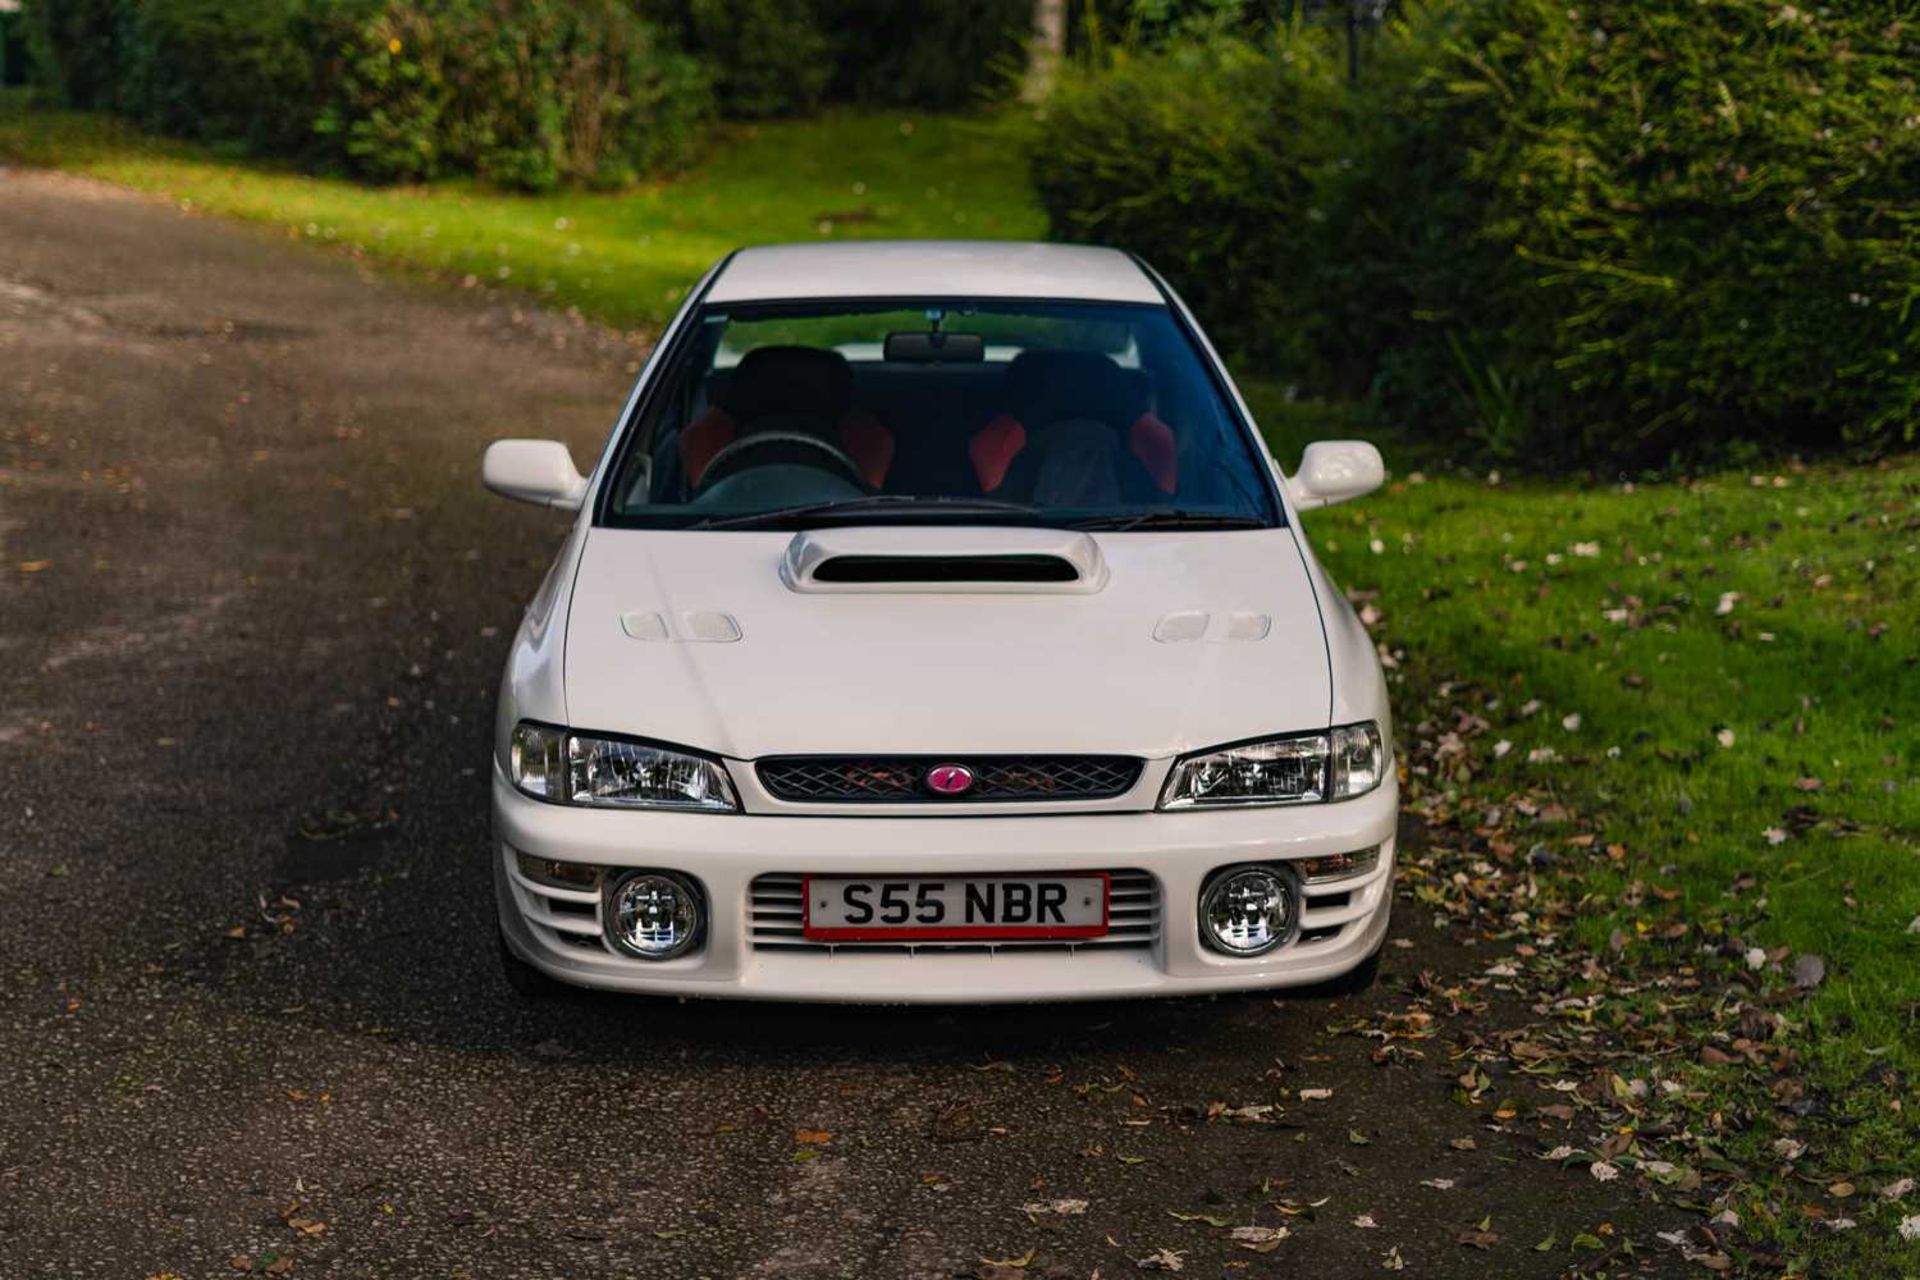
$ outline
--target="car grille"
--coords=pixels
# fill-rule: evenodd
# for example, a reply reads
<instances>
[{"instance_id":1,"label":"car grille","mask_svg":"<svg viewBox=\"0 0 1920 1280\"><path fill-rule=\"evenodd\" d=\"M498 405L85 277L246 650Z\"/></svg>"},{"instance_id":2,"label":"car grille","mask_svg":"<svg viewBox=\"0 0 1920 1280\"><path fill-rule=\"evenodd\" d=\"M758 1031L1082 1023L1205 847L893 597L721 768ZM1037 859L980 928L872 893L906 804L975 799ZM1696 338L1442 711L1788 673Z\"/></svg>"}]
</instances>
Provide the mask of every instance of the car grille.
<instances>
[{"instance_id":1,"label":"car grille","mask_svg":"<svg viewBox=\"0 0 1920 1280\"><path fill-rule=\"evenodd\" d=\"M756 765L760 780L770 794L783 801L822 803L948 803L1095 800L1120 796L1131 790L1140 777L1144 762L1134 757L1077 755L939 756L803 756L766 758ZM945 764L964 765L976 779L965 793L949 797L932 793L924 783L929 769Z\"/></svg>"},{"instance_id":2,"label":"car grille","mask_svg":"<svg viewBox=\"0 0 1920 1280\"><path fill-rule=\"evenodd\" d=\"M833 942L809 940L802 935L802 875L795 873L770 873L754 878L750 888L751 941L755 950L806 951L810 952L967 953L1032 951L1065 952L1081 949L1144 949L1152 946L1159 936L1161 917L1159 885L1150 873L1141 870L1110 871L1109 933L1093 938L1012 941L1001 943L961 942Z\"/></svg>"}]
</instances>

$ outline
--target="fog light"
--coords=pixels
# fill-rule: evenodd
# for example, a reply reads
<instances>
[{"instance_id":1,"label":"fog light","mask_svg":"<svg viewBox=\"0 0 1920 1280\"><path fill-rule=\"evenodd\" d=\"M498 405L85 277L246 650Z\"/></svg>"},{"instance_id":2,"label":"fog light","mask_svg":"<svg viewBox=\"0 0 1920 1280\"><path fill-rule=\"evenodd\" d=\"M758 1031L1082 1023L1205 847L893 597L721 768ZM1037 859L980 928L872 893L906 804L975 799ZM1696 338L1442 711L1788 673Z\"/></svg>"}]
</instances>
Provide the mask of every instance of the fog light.
<instances>
[{"instance_id":1,"label":"fog light","mask_svg":"<svg viewBox=\"0 0 1920 1280\"><path fill-rule=\"evenodd\" d=\"M622 952L647 960L665 960L685 953L697 943L704 923L700 892L680 876L657 872L636 872L616 881L606 895L604 916L606 933L614 946Z\"/></svg>"},{"instance_id":2,"label":"fog light","mask_svg":"<svg viewBox=\"0 0 1920 1280\"><path fill-rule=\"evenodd\" d=\"M1202 937L1211 948L1230 955L1244 957L1260 955L1279 947L1292 936L1297 917L1296 894L1289 878L1269 867L1245 867L1218 873L1204 888L1199 905Z\"/></svg>"}]
</instances>

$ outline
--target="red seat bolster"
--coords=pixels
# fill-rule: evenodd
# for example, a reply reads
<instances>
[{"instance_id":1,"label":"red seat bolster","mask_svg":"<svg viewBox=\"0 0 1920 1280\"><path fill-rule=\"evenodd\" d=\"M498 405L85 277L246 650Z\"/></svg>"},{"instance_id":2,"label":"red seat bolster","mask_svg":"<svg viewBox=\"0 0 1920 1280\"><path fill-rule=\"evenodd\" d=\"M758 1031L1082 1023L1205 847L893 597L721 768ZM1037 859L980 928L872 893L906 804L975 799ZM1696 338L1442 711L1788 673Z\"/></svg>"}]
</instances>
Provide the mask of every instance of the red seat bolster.
<instances>
[{"instance_id":1,"label":"red seat bolster","mask_svg":"<svg viewBox=\"0 0 1920 1280\"><path fill-rule=\"evenodd\" d=\"M680 432L677 443L683 469L690 487L698 485L715 455L736 438L737 430L733 418L715 405Z\"/></svg>"},{"instance_id":2,"label":"red seat bolster","mask_svg":"<svg viewBox=\"0 0 1920 1280\"><path fill-rule=\"evenodd\" d=\"M1172 429L1151 413L1145 413L1135 420L1129 431L1129 448L1148 473L1156 487L1166 494L1173 494L1178 486L1177 440Z\"/></svg>"},{"instance_id":3,"label":"red seat bolster","mask_svg":"<svg viewBox=\"0 0 1920 1280\"><path fill-rule=\"evenodd\" d=\"M981 491L991 493L1001 486L1012 463L1028 442L1023 424L1009 415L1002 414L991 420L970 438L968 451Z\"/></svg>"},{"instance_id":4,"label":"red seat bolster","mask_svg":"<svg viewBox=\"0 0 1920 1280\"><path fill-rule=\"evenodd\" d=\"M895 453L895 442L892 433L876 418L864 412L853 412L842 418L839 424L841 440L846 453L858 464L867 483L876 490L882 488Z\"/></svg>"}]
</instances>

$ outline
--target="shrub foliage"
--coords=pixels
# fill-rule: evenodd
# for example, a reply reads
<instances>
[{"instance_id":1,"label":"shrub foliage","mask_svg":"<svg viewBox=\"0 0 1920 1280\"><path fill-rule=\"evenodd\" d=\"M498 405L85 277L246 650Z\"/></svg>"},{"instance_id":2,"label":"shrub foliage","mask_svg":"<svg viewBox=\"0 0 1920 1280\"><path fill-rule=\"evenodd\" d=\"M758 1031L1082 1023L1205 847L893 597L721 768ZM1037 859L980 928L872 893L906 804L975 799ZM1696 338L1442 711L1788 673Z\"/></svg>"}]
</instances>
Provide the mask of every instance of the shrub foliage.
<instances>
[{"instance_id":1,"label":"shrub foliage","mask_svg":"<svg viewBox=\"0 0 1920 1280\"><path fill-rule=\"evenodd\" d=\"M1232 344L1321 392L1367 388L1396 420L1506 456L1639 466L1746 441L1803 448L1854 442L1912 444L1920 409L1920 42L1881 7L1813 12L1767 0L1629 0L1571 8L1562 0L1455 0L1415 11L1382 35L1359 88L1344 87L1326 34L1291 30L1254 48L1234 43L1119 57L1071 82L1044 118L1034 171L1057 232L1127 244L1162 264Z\"/></svg>"},{"instance_id":2,"label":"shrub foliage","mask_svg":"<svg viewBox=\"0 0 1920 1280\"><path fill-rule=\"evenodd\" d=\"M568 181L610 186L686 163L711 111L739 120L799 115L832 100L954 110L974 105L1014 83L1032 18L1031 0L527 0L27 0L26 25L36 82L64 105L119 111L158 131L321 165L375 180L411 180L466 173L506 186L540 191Z\"/></svg>"},{"instance_id":3,"label":"shrub foliage","mask_svg":"<svg viewBox=\"0 0 1920 1280\"><path fill-rule=\"evenodd\" d=\"M711 100L700 66L619 0L199 0L33 0L28 15L40 79L70 105L116 109L159 131L284 155L382 181L470 173L507 187L541 191L566 181L610 186L682 165L691 157Z\"/></svg>"},{"instance_id":4,"label":"shrub foliage","mask_svg":"<svg viewBox=\"0 0 1920 1280\"><path fill-rule=\"evenodd\" d=\"M354 171L379 179L417 179L468 172L507 187L541 191L569 181L610 187L690 161L709 99L701 69L617 0L440 0L430 9L414 0L373 0L357 5L331 5L320 47L328 51L315 74L321 104L314 131Z\"/></svg>"}]
</instances>

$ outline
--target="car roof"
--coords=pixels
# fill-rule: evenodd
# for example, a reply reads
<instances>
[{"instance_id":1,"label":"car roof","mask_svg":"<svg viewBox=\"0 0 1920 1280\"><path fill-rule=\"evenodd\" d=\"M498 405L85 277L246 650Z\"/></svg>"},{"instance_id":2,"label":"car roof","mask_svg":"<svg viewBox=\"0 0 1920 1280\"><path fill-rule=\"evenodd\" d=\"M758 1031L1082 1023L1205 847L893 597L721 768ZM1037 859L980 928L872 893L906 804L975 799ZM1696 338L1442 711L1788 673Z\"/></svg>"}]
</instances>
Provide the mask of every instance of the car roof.
<instances>
[{"instance_id":1,"label":"car roof","mask_svg":"<svg viewBox=\"0 0 1920 1280\"><path fill-rule=\"evenodd\" d=\"M1155 281L1133 257L1115 249L1078 245L1012 242L926 241L859 241L762 246L740 250L722 265L706 296L712 303L839 298L906 298L937 297L1051 299L1164 305L1165 299Z\"/></svg>"}]
</instances>

